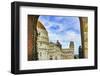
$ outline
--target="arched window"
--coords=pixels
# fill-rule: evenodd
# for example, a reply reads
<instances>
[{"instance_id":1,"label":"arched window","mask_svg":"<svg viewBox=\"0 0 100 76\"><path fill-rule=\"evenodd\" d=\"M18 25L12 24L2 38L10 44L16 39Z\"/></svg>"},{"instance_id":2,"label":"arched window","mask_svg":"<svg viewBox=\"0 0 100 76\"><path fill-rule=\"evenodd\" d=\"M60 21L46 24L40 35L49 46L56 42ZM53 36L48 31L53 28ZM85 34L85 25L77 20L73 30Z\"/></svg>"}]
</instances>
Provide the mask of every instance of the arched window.
<instances>
[{"instance_id":1,"label":"arched window","mask_svg":"<svg viewBox=\"0 0 100 76\"><path fill-rule=\"evenodd\" d=\"M49 59L52 60L53 60L52 56L51 55Z\"/></svg>"},{"instance_id":2,"label":"arched window","mask_svg":"<svg viewBox=\"0 0 100 76\"><path fill-rule=\"evenodd\" d=\"M40 32L38 32L38 35L40 35Z\"/></svg>"}]
</instances>

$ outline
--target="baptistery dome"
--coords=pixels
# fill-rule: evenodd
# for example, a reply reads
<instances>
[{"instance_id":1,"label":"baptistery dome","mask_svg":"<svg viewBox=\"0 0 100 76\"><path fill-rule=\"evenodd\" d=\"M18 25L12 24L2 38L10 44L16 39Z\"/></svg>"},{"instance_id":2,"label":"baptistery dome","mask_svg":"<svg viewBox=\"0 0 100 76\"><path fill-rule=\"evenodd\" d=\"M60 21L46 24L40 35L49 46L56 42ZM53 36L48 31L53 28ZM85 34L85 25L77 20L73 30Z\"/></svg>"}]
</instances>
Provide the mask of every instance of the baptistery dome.
<instances>
[{"instance_id":1,"label":"baptistery dome","mask_svg":"<svg viewBox=\"0 0 100 76\"><path fill-rule=\"evenodd\" d=\"M48 33L46 29L43 24L39 21L37 23L37 34L38 32L37 39L37 44L38 58L41 60L47 60L47 53L49 45L47 44L49 44L49 40Z\"/></svg>"}]
</instances>

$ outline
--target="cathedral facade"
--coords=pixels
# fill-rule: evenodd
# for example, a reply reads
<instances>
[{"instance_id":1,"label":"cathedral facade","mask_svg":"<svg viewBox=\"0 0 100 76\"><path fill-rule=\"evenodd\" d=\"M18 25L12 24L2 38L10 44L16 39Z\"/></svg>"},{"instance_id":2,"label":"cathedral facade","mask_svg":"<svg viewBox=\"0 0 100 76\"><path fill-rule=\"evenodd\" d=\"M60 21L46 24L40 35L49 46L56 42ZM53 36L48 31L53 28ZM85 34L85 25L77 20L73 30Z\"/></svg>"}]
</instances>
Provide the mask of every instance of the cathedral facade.
<instances>
[{"instance_id":1,"label":"cathedral facade","mask_svg":"<svg viewBox=\"0 0 100 76\"><path fill-rule=\"evenodd\" d=\"M70 59L74 59L74 42L72 41L70 41L69 46L68 48L62 48L62 46L59 41L58 39L56 42L57 43L51 42L49 42L48 32L47 31L43 24L39 21L37 23L37 33L38 31L37 40L37 45L38 59L41 60L59 60Z\"/></svg>"}]
</instances>

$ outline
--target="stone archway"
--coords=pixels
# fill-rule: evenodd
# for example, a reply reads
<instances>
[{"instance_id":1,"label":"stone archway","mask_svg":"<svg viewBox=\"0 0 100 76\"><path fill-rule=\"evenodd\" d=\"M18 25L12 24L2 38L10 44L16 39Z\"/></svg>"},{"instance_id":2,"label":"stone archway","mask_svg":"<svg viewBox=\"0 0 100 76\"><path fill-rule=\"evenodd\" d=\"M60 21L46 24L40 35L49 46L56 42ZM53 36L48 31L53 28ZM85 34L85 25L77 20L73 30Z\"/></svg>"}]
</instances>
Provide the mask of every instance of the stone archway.
<instances>
[{"instance_id":1,"label":"stone archway","mask_svg":"<svg viewBox=\"0 0 100 76\"><path fill-rule=\"evenodd\" d=\"M29 45L28 50L28 60L38 60L38 54L36 50L37 50L37 46L36 48L37 42L37 31L36 27L39 16L40 15L28 15L28 28L29 26L28 31L28 47ZM87 21L87 17L79 17L80 23L81 34L81 38L82 42L81 40L82 44L82 49L84 54L84 58L87 58L88 56L88 51L86 46L85 48L85 43L86 45L85 41L86 43L85 38L84 34L85 36L84 32L87 30L84 30L84 28L87 24L88 22Z\"/></svg>"}]
</instances>

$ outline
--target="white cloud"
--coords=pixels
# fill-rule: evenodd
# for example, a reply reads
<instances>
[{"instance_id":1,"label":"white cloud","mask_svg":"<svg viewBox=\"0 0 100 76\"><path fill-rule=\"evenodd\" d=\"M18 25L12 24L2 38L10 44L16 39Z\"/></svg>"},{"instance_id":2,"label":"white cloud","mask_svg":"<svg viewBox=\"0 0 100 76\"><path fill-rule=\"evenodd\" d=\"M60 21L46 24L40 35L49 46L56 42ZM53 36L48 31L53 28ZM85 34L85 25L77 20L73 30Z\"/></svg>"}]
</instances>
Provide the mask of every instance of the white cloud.
<instances>
[{"instance_id":1,"label":"white cloud","mask_svg":"<svg viewBox=\"0 0 100 76\"><path fill-rule=\"evenodd\" d=\"M78 34L73 31L67 31L66 34L67 40L70 41L80 41L80 34Z\"/></svg>"},{"instance_id":2,"label":"white cloud","mask_svg":"<svg viewBox=\"0 0 100 76\"><path fill-rule=\"evenodd\" d=\"M70 45L68 45L70 41L74 41L75 47L75 53L78 53L78 48L81 43L80 28L80 24L77 17L76 18L74 17L56 17L55 15L54 19L57 21L52 21L54 20L50 21L49 17L46 16L45 19L43 16L39 16L42 17L38 19L43 23L43 24L46 28L48 32L49 38L50 41L55 42L58 40L61 42L63 48L65 48L69 46ZM53 30L50 28L54 26L59 26L59 28L55 30ZM78 34L75 30L79 31L79 32ZM64 22L59 22L62 20ZM72 30L67 30L67 29L71 29Z\"/></svg>"}]
</instances>

